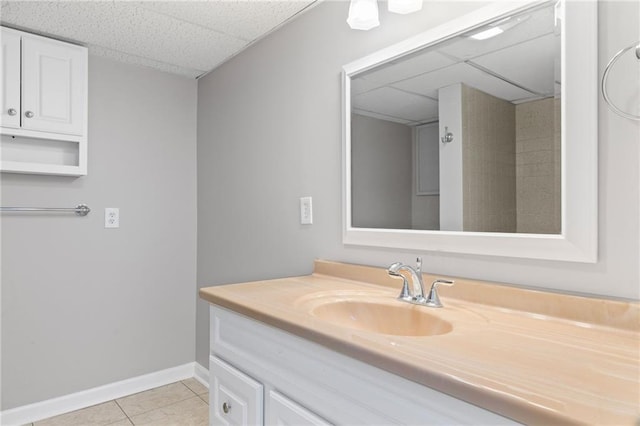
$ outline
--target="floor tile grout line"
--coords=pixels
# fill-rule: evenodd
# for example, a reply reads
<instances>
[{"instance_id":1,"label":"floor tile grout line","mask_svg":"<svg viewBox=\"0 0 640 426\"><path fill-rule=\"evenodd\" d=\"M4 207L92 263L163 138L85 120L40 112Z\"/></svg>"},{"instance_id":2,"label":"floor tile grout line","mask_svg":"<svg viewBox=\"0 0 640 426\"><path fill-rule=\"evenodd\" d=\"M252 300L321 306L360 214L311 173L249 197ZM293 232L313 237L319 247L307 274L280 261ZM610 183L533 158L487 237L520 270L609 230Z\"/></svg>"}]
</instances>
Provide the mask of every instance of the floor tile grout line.
<instances>
[{"instance_id":1,"label":"floor tile grout line","mask_svg":"<svg viewBox=\"0 0 640 426\"><path fill-rule=\"evenodd\" d=\"M208 398L206 399L202 396L204 396L204 393L197 396L202 400L208 405L209 405L209 402Z\"/></svg>"},{"instance_id":2,"label":"floor tile grout line","mask_svg":"<svg viewBox=\"0 0 640 426\"><path fill-rule=\"evenodd\" d=\"M136 417L140 415L147 414L153 411L172 406L183 402L195 398L193 397L198 398L202 400L199 396L195 395L179 400L180 401L175 401L166 405L154 408L154 409L139 413L131 417ZM129 418L130 421L135 424L131 418Z\"/></svg>"},{"instance_id":3,"label":"floor tile grout line","mask_svg":"<svg viewBox=\"0 0 640 426\"><path fill-rule=\"evenodd\" d=\"M170 406L176 403L182 402L193 397L188 397L174 402L145 411L138 413L133 416L129 416L124 409L121 408L129 420L133 423L133 420L130 418L143 414L145 414L158 409ZM190 388L181 381L174 382L154 388L148 389L149 390L138 392L118 399L124 399L134 395L137 395L142 393L151 391L157 389L175 384L181 384L185 387L192 392ZM118 404L119 408L121 406Z\"/></svg>"},{"instance_id":4,"label":"floor tile grout line","mask_svg":"<svg viewBox=\"0 0 640 426\"><path fill-rule=\"evenodd\" d=\"M184 382L189 379L185 379L187 380L181 380L181 383L184 385L195 394L199 396L209 391L209 389L205 387L205 391L200 393L190 387L185 383ZM190 379L195 379L195 377L191 377ZM203 385L202 385L203 387L205 386ZM198 383L200 384L199 381Z\"/></svg>"},{"instance_id":5,"label":"floor tile grout line","mask_svg":"<svg viewBox=\"0 0 640 426\"><path fill-rule=\"evenodd\" d=\"M191 389L188 385L184 383L184 380L181 380L180 383L181 383L188 389L197 396L198 395L196 391L195 393L195 390Z\"/></svg>"},{"instance_id":6,"label":"floor tile grout line","mask_svg":"<svg viewBox=\"0 0 640 426\"><path fill-rule=\"evenodd\" d=\"M117 401L118 400L114 399L113 402L115 402L118 407L123 413L125 415L126 419L128 419L131 424L133 424L133 422L129 416L125 411L120 405Z\"/></svg>"},{"instance_id":7,"label":"floor tile grout line","mask_svg":"<svg viewBox=\"0 0 640 426\"><path fill-rule=\"evenodd\" d=\"M202 401L208 405L208 401L204 400L201 396L208 392L208 389L201 394L198 393L194 390L184 383L184 379L178 381L143 391L138 392L98 404L95 405L105 404L110 402L114 402L121 412L130 423L135 426L135 424L132 418L133 417L148 413L152 411L167 407L186 401L195 397ZM176 384L179 383L188 389L193 394L190 396L153 409L138 413L134 416L130 416L119 403L117 399L123 399L135 395L174 384ZM69 414L75 411L78 411L86 409L91 407L87 407L61 414L62 415ZM31 423L24 426L35 426L35 423ZM116 421L116 423L123 420L123 419ZM47 418L42 420L48 420Z\"/></svg>"},{"instance_id":8,"label":"floor tile grout line","mask_svg":"<svg viewBox=\"0 0 640 426\"><path fill-rule=\"evenodd\" d=\"M178 382L173 382L158 386L148 389L143 390L130 394L114 399L114 401L117 399L121 400L132 396L147 392L165 387L167 387L174 384L181 383L181 381L176 381Z\"/></svg>"}]
</instances>

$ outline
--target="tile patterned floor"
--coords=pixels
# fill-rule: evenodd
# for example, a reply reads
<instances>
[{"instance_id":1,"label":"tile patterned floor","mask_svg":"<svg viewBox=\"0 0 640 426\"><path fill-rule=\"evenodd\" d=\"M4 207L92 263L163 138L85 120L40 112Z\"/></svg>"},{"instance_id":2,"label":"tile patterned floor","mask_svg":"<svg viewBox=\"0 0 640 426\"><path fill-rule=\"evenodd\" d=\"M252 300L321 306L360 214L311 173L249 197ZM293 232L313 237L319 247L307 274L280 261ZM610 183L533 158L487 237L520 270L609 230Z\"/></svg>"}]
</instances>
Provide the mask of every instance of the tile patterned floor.
<instances>
[{"instance_id":1,"label":"tile patterned floor","mask_svg":"<svg viewBox=\"0 0 640 426\"><path fill-rule=\"evenodd\" d=\"M195 379L191 378L185 380L156 388L100 404L33 423L29 426L97 426L101 425L118 426L146 425L163 426L208 426L208 389Z\"/></svg>"}]
</instances>

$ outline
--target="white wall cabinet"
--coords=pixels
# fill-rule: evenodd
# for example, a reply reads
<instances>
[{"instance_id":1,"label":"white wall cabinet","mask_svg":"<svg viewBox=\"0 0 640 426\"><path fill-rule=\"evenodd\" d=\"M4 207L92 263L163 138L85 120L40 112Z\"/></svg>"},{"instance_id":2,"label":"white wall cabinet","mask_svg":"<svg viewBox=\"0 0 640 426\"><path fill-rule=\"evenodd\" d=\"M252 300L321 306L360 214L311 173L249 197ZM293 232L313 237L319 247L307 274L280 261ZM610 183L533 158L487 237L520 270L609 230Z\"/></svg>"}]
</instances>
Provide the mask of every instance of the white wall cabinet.
<instances>
[{"instance_id":1,"label":"white wall cabinet","mask_svg":"<svg viewBox=\"0 0 640 426\"><path fill-rule=\"evenodd\" d=\"M7 172L73 175L85 175L87 167L87 71L87 48L3 27L2 32L2 109L0 126L2 163L1 170Z\"/></svg>"},{"instance_id":2,"label":"white wall cabinet","mask_svg":"<svg viewBox=\"0 0 640 426\"><path fill-rule=\"evenodd\" d=\"M2 42L2 110L1 118L3 127L16 128L20 127L21 110L20 93L20 76L21 64L20 62L21 38L19 33L2 28L1 38Z\"/></svg>"},{"instance_id":3,"label":"white wall cabinet","mask_svg":"<svg viewBox=\"0 0 640 426\"><path fill-rule=\"evenodd\" d=\"M324 425L331 424L384 424L475 425L479 424L506 425L518 424L509 419L336 352L317 344L212 304L210 311L210 340L211 344L210 397L210 424ZM257 414L252 422L221 420L219 414L230 393L243 412L245 402L249 412L259 412L264 407L263 421ZM262 387L264 402L257 397L248 398L239 383L253 383L253 393L260 394L259 387ZM238 381L236 386L224 385L225 381ZM229 414L235 409L232 402Z\"/></svg>"}]
</instances>

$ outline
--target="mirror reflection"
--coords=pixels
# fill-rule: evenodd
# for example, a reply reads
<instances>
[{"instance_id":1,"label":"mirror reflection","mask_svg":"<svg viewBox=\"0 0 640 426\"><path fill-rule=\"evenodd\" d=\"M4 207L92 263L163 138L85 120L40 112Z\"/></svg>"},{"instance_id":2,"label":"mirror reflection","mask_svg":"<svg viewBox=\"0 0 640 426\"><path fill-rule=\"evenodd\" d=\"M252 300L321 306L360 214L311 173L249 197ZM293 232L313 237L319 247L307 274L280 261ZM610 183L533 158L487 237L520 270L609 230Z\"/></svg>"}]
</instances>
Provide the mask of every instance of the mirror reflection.
<instances>
[{"instance_id":1,"label":"mirror reflection","mask_svg":"<svg viewBox=\"0 0 640 426\"><path fill-rule=\"evenodd\" d=\"M561 233L561 121L560 24L555 5L547 3L445 40L421 50L353 76L351 82L351 179L352 226L360 228L407 229L485 232L555 234Z\"/></svg>"}]
</instances>

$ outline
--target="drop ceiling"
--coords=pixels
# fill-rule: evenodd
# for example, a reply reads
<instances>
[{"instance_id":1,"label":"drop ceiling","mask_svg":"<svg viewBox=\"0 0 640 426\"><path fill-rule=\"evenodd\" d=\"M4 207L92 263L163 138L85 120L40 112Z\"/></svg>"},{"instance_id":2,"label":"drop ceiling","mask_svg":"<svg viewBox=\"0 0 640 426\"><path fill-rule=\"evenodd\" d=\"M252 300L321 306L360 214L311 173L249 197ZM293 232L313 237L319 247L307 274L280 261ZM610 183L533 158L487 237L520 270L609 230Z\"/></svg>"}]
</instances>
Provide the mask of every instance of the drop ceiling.
<instances>
[{"instance_id":1,"label":"drop ceiling","mask_svg":"<svg viewBox=\"0 0 640 426\"><path fill-rule=\"evenodd\" d=\"M123 62L141 65L192 78L202 75L215 68L255 42L290 20L313 4L317 0L293 0L275 1L253 0L230 1L226 0L208 1L4 1L0 3L0 21L3 25L79 43L88 46L90 54L107 57Z\"/></svg>"},{"instance_id":2,"label":"drop ceiling","mask_svg":"<svg viewBox=\"0 0 640 426\"><path fill-rule=\"evenodd\" d=\"M395 60L388 64L368 71L352 79L352 108L354 113L413 126L438 120L438 90L449 85L462 83L515 104L559 95L560 81L560 35L557 29L553 7L544 7L524 14L525 21L495 37L484 40L475 40L466 35L458 36L405 58Z\"/></svg>"}]
</instances>

